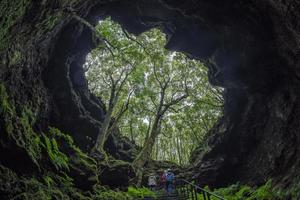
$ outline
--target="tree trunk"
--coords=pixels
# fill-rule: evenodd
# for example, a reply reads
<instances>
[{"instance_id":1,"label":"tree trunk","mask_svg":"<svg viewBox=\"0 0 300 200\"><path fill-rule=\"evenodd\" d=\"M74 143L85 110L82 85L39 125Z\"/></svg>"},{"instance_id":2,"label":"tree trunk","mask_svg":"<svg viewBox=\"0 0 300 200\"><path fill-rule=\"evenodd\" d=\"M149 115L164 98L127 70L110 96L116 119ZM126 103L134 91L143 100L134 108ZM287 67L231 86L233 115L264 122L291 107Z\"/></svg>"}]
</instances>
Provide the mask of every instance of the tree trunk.
<instances>
[{"instance_id":1,"label":"tree trunk","mask_svg":"<svg viewBox=\"0 0 300 200\"><path fill-rule=\"evenodd\" d=\"M143 172L143 168L145 164L151 157L151 155L156 138L159 133L159 127L160 119L161 118L157 117L154 122L149 136L145 141L144 146L142 150L133 162L132 165L136 172L137 178L137 185L140 186L141 184Z\"/></svg>"},{"instance_id":2,"label":"tree trunk","mask_svg":"<svg viewBox=\"0 0 300 200\"><path fill-rule=\"evenodd\" d=\"M180 132L178 136L177 134L175 141L176 139L176 144L178 156L179 164L182 165L182 159L181 152L182 148L181 150L180 145L181 141L179 141L179 136L181 139L180 135L181 137Z\"/></svg>"},{"instance_id":3,"label":"tree trunk","mask_svg":"<svg viewBox=\"0 0 300 200\"><path fill-rule=\"evenodd\" d=\"M104 147L107 137L107 135L109 127L111 121L112 113L113 109L110 107L107 112L99 134L98 134L95 145L92 151L94 151L91 153L98 153L106 155L105 154Z\"/></svg>"}]
</instances>

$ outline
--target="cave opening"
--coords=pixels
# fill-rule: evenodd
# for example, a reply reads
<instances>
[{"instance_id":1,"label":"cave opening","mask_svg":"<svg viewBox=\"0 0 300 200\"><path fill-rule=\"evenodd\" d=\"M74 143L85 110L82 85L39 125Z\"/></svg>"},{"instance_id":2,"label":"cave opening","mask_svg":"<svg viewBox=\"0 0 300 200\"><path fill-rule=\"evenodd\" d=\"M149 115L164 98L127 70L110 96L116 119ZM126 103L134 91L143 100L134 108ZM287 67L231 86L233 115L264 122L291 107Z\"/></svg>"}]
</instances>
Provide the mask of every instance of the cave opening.
<instances>
[{"instance_id":1,"label":"cave opening","mask_svg":"<svg viewBox=\"0 0 300 200\"><path fill-rule=\"evenodd\" d=\"M102 16L110 16L129 32L137 35L158 26L167 37L166 49L183 52L202 61L208 68L208 77L211 83L224 88L224 114L210 131L209 150L203 154L201 146L192 153L190 168L184 168L184 177L200 186L207 185L218 188L236 184L227 188L233 195L242 194L241 199L249 198L250 193L258 199L256 189L261 195L263 191L276 195L282 188L286 195L274 199L299 199L299 170L300 166L299 139L299 22L299 1L267 1L251 0L247 1L143 0L130 0L126 1L114 0L26 1L11 1L1 1L1 34L0 57L1 69L0 102L1 106L0 169L0 192L0 199L10 199L16 196L30 198L42 194L56 198L57 194L66 196L62 199L77 199L100 184L116 188L128 186L133 175L130 164L137 153L134 144L118 134L110 134L105 147L113 156L107 163L96 160L89 154L94 145L107 111L104 106L105 100L100 99L89 91L82 67L88 53L98 45L100 40L93 29ZM98 193L106 193L99 190L96 194L92 192L87 196L97 199ZM246 189L241 185L236 185L237 182L256 187ZM61 185L66 186L69 192L63 191ZM126 132L124 127L114 132ZM158 161L157 169L163 168ZM142 124L150 121L141 120Z\"/></svg>"},{"instance_id":2,"label":"cave opening","mask_svg":"<svg viewBox=\"0 0 300 200\"><path fill-rule=\"evenodd\" d=\"M267 176L256 176L261 174L256 166L266 166L267 160L251 161L256 159L253 152L266 148L259 140L265 137L263 133L267 118L265 116L272 115L267 106L271 106L265 100L270 99L280 85L284 86L285 79L282 75L288 73L282 71L283 61L274 49L274 44L271 37L267 37L267 32L259 31L267 27L260 24L253 24L252 20L232 17L231 13L220 8L220 12L230 18L226 20L220 19L216 21L210 14L215 12L214 6L205 10L197 11L197 15L207 19L207 22L189 15L185 16L182 9L170 9L165 4L157 3L141 4L138 9L135 3L122 4L111 2L105 6L101 4L92 8L84 18L92 24L97 24L100 16L109 16L120 24L130 33L140 34L154 27L160 27L168 37L166 48L175 51L182 51L192 57L202 60L208 68L208 77L211 83L225 88L224 114L212 131L214 136L210 138L210 149L207 154L202 154L202 149L198 147L192 156L193 170L193 179L201 177L200 184L206 183L212 186L222 186L227 183L239 180L253 181L257 183L263 183ZM54 112L51 116L51 123L66 132L71 133L77 144L88 153L92 147L99 132L99 125L104 119L103 103L88 92L82 67L85 61L86 56L94 47L97 42L91 29L79 20L73 18L61 31L56 44L53 58L50 58L50 63L44 80L52 94L55 103ZM131 144L113 135L107 141L107 148L116 158L130 161L137 155L131 151L129 157L126 151ZM263 168L266 175L270 172L269 168ZM239 9L236 13L242 13ZM66 88L56 87L60 85Z\"/></svg>"},{"instance_id":3,"label":"cave opening","mask_svg":"<svg viewBox=\"0 0 300 200\"><path fill-rule=\"evenodd\" d=\"M128 138L132 143L136 144L141 151L148 147L147 154L151 154L151 159L159 161L168 161L176 163L182 166L188 166L191 154L195 149L201 147L203 154L208 150L208 141L209 131L221 115L223 110L223 89L211 85L208 80L207 67L201 62L177 51L172 51L165 48L168 41L167 35L162 32L159 27L148 30L138 35L134 35L128 32L119 24L109 17L99 21L95 29L102 42L88 54L83 67L90 91L102 101L106 108L106 113L100 134L107 136L98 136L97 140L106 140L112 135L117 133ZM109 153L109 145L106 145Z\"/></svg>"},{"instance_id":4,"label":"cave opening","mask_svg":"<svg viewBox=\"0 0 300 200\"><path fill-rule=\"evenodd\" d=\"M166 49L183 52L193 58L201 60L208 68L208 78L211 83L225 88L224 114L211 132L215 135L210 138L210 150L204 154L201 148L197 148L191 158L193 165L193 177L201 177L201 184L205 182L212 186L220 186L236 180L253 180L256 169L255 161L250 163L252 152L260 146L258 142L265 134L259 134L263 129L265 120L258 120L268 115L268 108L259 109L262 102L275 91L278 85L283 85L284 79L280 79L282 60L274 50L274 44L265 32L257 31L266 28L260 24L254 24L246 19L242 23L239 18L234 18L224 10L220 8L220 12L229 17L228 23L222 19L216 20L208 14L215 12L215 6L197 12L197 16L207 17L207 22L192 16L186 16L181 9L171 9L164 4L158 3L141 4L137 7L135 3L128 3L120 4L112 2L105 5L94 6L84 18L92 24L98 24L99 17L110 16L115 21L119 23L129 32L137 35L155 27L160 27L167 37ZM87 86L85 82L83 66L87 55L94 47L97 42L91 29L75 18L62 29L55 51L54 57L65 57L58 59L52 59L50 65L45 82L62 80L64 75L70 79L64 84L72 90L70 97L75 94L75 100L65 101L64 93L70 89L55 88L52 90L59 115L53 115L51 122L64 131L72 133L75 141L80 147L88 152L93 146L99 131L99 126L95 120L102 122L104 118L103 102L93 96L86 90ZM112 135L107 141L107 150L118 159L123 159L131 162L136 153L131 151L132 144ZM256 124L253 129L240 124ZM262 183L265 175L253 181ZM251 113L259 111L259 117L253 117ZM258 165L266 165L260 160ZM54 82L50 87L56 87ZM275 68L269 66L280 66ZM64 44L64 49L60 47ZM215 174L212 178L210 174Z\"/></svg>"}]
</instances>

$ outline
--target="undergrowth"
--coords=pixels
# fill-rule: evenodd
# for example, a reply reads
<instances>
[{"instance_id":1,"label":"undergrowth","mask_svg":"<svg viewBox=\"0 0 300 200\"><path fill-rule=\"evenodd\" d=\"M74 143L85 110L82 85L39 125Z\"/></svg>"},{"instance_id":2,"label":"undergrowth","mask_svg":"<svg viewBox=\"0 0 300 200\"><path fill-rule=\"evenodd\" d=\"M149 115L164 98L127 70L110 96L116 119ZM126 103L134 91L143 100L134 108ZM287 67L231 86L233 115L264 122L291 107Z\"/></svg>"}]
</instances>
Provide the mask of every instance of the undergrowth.
<instances>
[{"instance_id":1,"label":"undergrowth","mask_svg":"<svg viewBox=\"0 0 300 200\"><path fill-rule=\"evenodd\" d=\"M57 170L64 169L70 170L69 169L69 158L65 154L60 151L56 140L53 138L50 139L45 135L43 133L42 138L43 136L43 141L42 145L45 149L51 161Z\"/></svg>"},{"instance_id":2,"label":"undergrowth","mask_svg":"<svg viewBox=\"0 0 300 200\"><path fill-rule=\"evenodd\" d=\"M143 187L142 188L128 187L128 189L127 194L132 197L136 199L140 198L149 197L155 198L156 196L156 194L152 191L147 188Z\"/></svg>"},{"instance_id":3,"label":"undergrowth","mask_svg":"<svg viewBox=\"0 0 300 200\"><path fill-rule=\"evenodd\" d=\"M146 188L137 188L129 187L127 191L112 190L106 187L96 184L92 187L90 191L83 191L75 187L73 183L73 179L67 175L63 173L59 174L48 171L43 176L39 177L20 177L15 173L9 169L1 165L0 166L0 199L21 200L133 200L144 199L144 197L155 197L154 193Z\"/></svg>"},{"instance_id":4,"label":"undergrowth","mask_svg":"<svg viewBox=\"0 0 300 200\"><path fill-rule=\"evenodd\" d=\"M7 136L10 140L14 141L16 145L24 150L32 161L39 169L41 168L40 164L42 159L47 158L57 170L67 170L71 167L90 169L94 171L97 171L96 161L83 152L77 147L75 145L71 136L63 133L60 130L53 127L49 127L49 131L46 133L37 133L33 128L37 118L36 113L32 112L32 110L26 106L23 106L18 113L14 105L10 100L4 85L0 83L0 114L2 118L5 129ZM42 155L44 151L46 155Z\"/></svg>"},{"instance_id":5,"label":"undergrowth","mask_svg":"<svg viewBox=\"0 0 300 200\"><path fill-rule=\"evenodd\" d=\"M246 185L236 184L229 186L230 187L216 189L212 192L226 199L227 200L297 200L298 196L294 194L294 195L289 191L284 191L278 188L274 187L273 186L271 179L270 181L266 182L265 184L258 187L251 187ZM204 199L203 194L199 194L197 195L199 200L206 200ZM210 200L220 200L217 198L212 196ZM208 186L205 189L209 190Z\"/></svg>"}]
</instances>

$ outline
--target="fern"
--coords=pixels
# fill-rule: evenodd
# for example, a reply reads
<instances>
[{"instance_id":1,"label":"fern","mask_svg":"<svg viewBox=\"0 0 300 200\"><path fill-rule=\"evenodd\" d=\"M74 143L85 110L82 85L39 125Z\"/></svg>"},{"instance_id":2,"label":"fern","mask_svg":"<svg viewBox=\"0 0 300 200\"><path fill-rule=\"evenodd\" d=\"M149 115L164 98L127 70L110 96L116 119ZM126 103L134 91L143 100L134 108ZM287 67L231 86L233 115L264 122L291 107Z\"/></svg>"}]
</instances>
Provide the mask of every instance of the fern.
<instances>
[{"instance_id":1,"label":"fern","mask_svg":"<svg viewBox=\"0 0 300 200\"><path fill-rule=\"evenodd\" d=\"M214 193L219 195L229 200L273 200L286 199L283 195L279 190L276 191L273 189L271 180L270 180L263 185L257 188L253 188L248 186L237 184L232 185L226 188L222 188L214 190ZM202 194L198 194L199 200L204 200ZM217 200L213 197L211 197L212 200ZM208 190L210 188L206 187L207 191Z\"/></svg>"},{"instance_id":2,"label":"fern","mask_svg":"<svg viewBox=\"0 0 300 200\"><path fill-rule=\"evenodd\" d=\"M69 170L69 161L68 157L65 154L60 151L56 141L54 138L50 139L44 134L42 134L44 142L42 146L44 147L49 157L51 162L55 167L58 170L62 169L66 169Z\"/></svg>"}]
</instances>

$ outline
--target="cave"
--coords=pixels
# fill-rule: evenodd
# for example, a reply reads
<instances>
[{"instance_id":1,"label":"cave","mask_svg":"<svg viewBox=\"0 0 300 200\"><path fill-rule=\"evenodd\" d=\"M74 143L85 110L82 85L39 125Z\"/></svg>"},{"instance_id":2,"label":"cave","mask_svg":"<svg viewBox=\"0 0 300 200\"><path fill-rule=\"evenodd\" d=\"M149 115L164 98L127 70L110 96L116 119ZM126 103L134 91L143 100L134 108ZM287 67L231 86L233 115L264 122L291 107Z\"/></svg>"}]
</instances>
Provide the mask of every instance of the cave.
<instances>
[{"instance_id":1,"label":"cave","mask_svg":"<svg viewBox=\"0 0 300 200\"><path fill-rule=\"evenodd\" d=\"M212 187L222 187L239 182L252 185L261 185L271 178L282 187L291 187L299 182L300 154L298 147L300 143L299 133L300 107L299 99L300 35L300 2L291 0L282 1L252 0L246 1L162 0L148 0L108 1L104 0L74 1L14 1L1 1L1 43L0 47L1 109L0 164L18 174L35 175L41 172L24 149L25 145L18 140L23 137L21 132L15 137L11 137L11 126L21 126L18 120L12 118L12 112L21 119L26 113L24 108L30 108L34 117L27 120L32 123L32 130L37 133L47 132L49 127L55 127L72 136L76 145L85 152L89 151L93 144L106 111L101 100L89 92L82 67L86 56L100 42L88 26L78 20L78 16L95 25L100 19L109 16L129 32L137 35L157 26L168 36L167 50L184 52L192 58L200 60L208 67L210 83L224 88L224 114L210 131L212 135L209 140L210 151L203 155L196 150L192 156L193 163L186 171L189 179L200 185L208 185ZM113 136L107 141L107 149L117 153L119 146L134 146L127 140ZM4 108L8 100L14 109ZM80 187L87 188L91 185L82 185ZM8 116L7 110L12 111Z\"/></svg>"}]
</instances>

